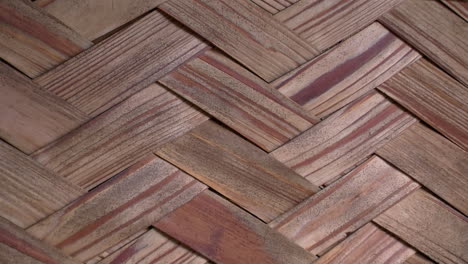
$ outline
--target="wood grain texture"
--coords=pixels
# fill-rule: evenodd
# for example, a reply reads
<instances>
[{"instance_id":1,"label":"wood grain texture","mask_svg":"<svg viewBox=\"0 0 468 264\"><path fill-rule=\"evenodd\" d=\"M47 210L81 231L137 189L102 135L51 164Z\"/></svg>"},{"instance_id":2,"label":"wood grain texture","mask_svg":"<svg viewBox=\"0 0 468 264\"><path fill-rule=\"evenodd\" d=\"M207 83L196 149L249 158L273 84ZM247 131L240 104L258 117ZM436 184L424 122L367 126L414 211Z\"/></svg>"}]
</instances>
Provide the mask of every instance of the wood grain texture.
<instances>
[{"instance_id":1,"label":"wood grain texture","mask_svg":"<svg viewBox=\"0 0 468 264\"><path fill-rule=\"evenodd\" d=\"M301 0L249 0L252 2L256 4L260 7L272 14L275 14L284 9Z\"/></svg>"},{"instance_id":2,"label":"wood grain texture","mask_svg":"<svg viewBox=\"0 0 468 264\"><path fill-rule=\"evenodd\" d=\"M204 43L185 29L157 11L153 11L127 28L96 45L51 71L33 80L45 89L65 100L84 112L94 117L111 107L151 84L206 47Z\"/></svg>"},{"instance_id":3,"label":"wood grain texture","mask_svg":"<svg viewBox=\"0 0 468 264\"><path fill-rule=\"evenodd\" d=\"M317 186L326 185L343 175L370 156L374 151L387 142L413 123L415 119L395 105L391 103L378 93L372 92L337 112L281 147L270 153L272 156L306 178Z\"/></svg>"},{"instance_id":4,"label":"wood grain texture","mask_svg":"<svg viewBox=\"0 0 468 264\"><path fill-rule=\"evenodd\" d=\"M431 264L436 263L434 262L428 258L418 253L417 253L410 258L405 261L404 264Z\"/></svg>"},{"instance_id":5,"label":"wood grain texture","mask_svg":"<svg viewBox=\"0 0 468 264\"><path fill-rule=\"evenodd\" d=\"M319 191L319 189L306 180L247 141L213 122L208 121L156 151L158 155L187 172L262 220L268 222L289 210L308 197Z\"/></svg>"},{"instance_id":6,"label":"wood grain texture","mask_svg":"<svg viewBox=\"0 0 468 264\"><path fill-rule=\"evenodd\" d=\"M468 263L468 219L425 191L419 190L398 203L373 220L378 224L401 238L428 256L441 263Z\"/></svg>"},{"instance_id":7,"label":"wood grain texture","mask_svg":"<svg viewBox=\"0 0 468 264\"><path fill-rule=\"evenodd\" d=\"M159 8L189 27L258 75L269 82L297 67L317 55L316 49L293 33L263 10L247 0L230 1L220 0L172 0L164 3Z\"/></svg>"},{"instance_id":8,"label":"wood grain texture","mask_svg":"<svg viewBox=\"0 0 468 264\"><path fill-rule=\"evenodd\" d=\"M50 145L34 153L34 158L46 167L76 184L88 189L92 188L145 156L164 144L182 135L208 119L206 116L157 84L153 84L85 124L78 129Z\"/></svg>"},{"instance_id":9,"label":"wood grain texture","mask_svg":"<svg viewBox=\"0 0 468 264\"><path fill-rule=\"evenodd\" d=\"M468 28L464 20L452 12L436 0L418 1L420 0L407 0L391 11L379 18L379 21L433 61L451 75L464 84L468 86Z\"/></svg>"},{"instance_id":10,"label":"wood grain texture","mask_svg":"<svg viewBox=\"0 0 468 264\"><path fill-rule=\"evenodd\" d=\"M32 4L27 0L2 0L0 3L0 57L5 60L30 77L34 77L39 75L90 47L93 44L60 22Z\"/></svg>"},{"instance_id":11,"label":"wood grain texture","mask_svg":"<svg viewBox=\"0 0 468 264\"><path fill-rule=\"evenodd\" d=\"M379 17L393 8L402 2L402 0L388 0L384 1L378 0L355 0L351 1L333 0L302 0L297 3L282 11L275 15L276 18L300 36L316 47L321 51L328 49L340 41L345 39L358 32L373 22Z\"/></svg>"},{"instance_id":12,"label":"wood grain texture","mask_svg":"<svg viewBox=\"0 0 468 264\"><path fill-rule=\"evenodd\" d=\"M457 14L467 22L468 22L468 2L464 1L456 0L441 0L441 2L451 9L451 10Z\"/></svg>"},{"instance_id":13,"label":"wood grain texture","mask_svg":"<svg viewBox=\"0 0 468 264\"><path fill-rule=\"evenodd\" d=\"M417 52L400 40L378 23L372 24L326 53L276 80L272 84L282 93L301 105L311 114L322 118L334 112L368 92L420 57Z\"/></svg>"},{"instance_id":14,"label":"wood grain texture","mask_svg":"<svg viewBox=\"0 0 468 264\"><path fill-rule=\"evenodd\" d=\"M433 127L441 133L446 136L464 149L468 151L468 89L449 76L425 59L421 59L397 74L377 88L386 94Z\"/></svg>"},{"instance_id":15,"label":"wood grain texture","mask_svg":"<svg viewBox=\"0 0 468 264\"><path fill-rule=\"evenodd\" d=\"M151 229L133 241L97 263L102 264L108 264L125 263L129 264L144 263L155 263L178 264L203 264L207 263L207 260L186 247L162 234L154 229Z\"/></svg>"},{"instance_id":16,"label":"wood grain texture","mask_svg":"<svg viewBox=\"0 0 468 264\"><path fill-rule=\"evenodd\" d=\"M303 109L263 81L220 53L208 51L207 53L184 64L171 73L161 78L160 83L182 96L229 126L265 150L270 151L283 144L307 129L317 122L315 118L308 115Z\"/></svg>"},{"instance_id":17,"label":"wood grain texture","mask_svg":"<svg viewBox=\"0 0 468 264\"><path fill-rule=\"evenodd\" d=\"M23 228L35 223L45 217L66 205L85 192L62 178L53 174L45 169L36 162L24 154L0 140L0 216Z\"/></svg>"},{"instance_id":18,"label":"wood grain texture","mask_svg":"<svg viewBox=\"0 0 468 264\"><path fill-rule=\"evenodd\" d=\"M464 151L445 138L423 125L418 123L405 130L404 132L378 150L377 154L403 171L466 215L468 215L468 153Z\"/></svg>"},{"instance_id":19,"label":"wood grain texture","mask_svg":"<svg viewBox=\"0 0 468 264\"><path fill-rule=\"evenodd\" d=\"M82 36L90 40L93 40L106 34L114 30L149 11L165 1L166 0L126 0L122 1L102 0L98 1L88 0L38 0L34 3L42 8L47 12L78 32Z\"/></svg>"},{"instance_id":20,"label":"wood grain texture","mask_svg":"<svg viewBox=\"0 0 468 264\"><path fill-rule=\"evenodd\" d=\"M94 189L71 204L29 228L27 231L45 242L55 246L76 259L84 261L92 258L104 250L150 225L168 213L182 205L204 190L205 186L168 163L152 155L120 173L107 182Z\"/></svg>"},{"instance_id":21,"label":"wood grain texture","mask_svg":"<svg viewBox=\"0 0 468 264\"><path fill-rule=\"evenodd\" d=\"M57 139L85 122L86 118L85 114L61 99L47 92L42 90L29 79L4 63L0 62L0 137L16 147L26 153L30 153Z\"/></svg>"},{"instance_id":22,"label":"wood grain texture","mask_svg":"<svg viewBox=\"0 0 468 264\"><path fill-rule=\"evenodd\" d=\"M14 263L31 264L35 263L54 264L79 264L79 262L72 259L53 247L34 238L28 234L22 229L1 217L0 218L0 263Z\"/></svg>"},{"instance_id":23,"label":"wood grain texture","mask_svg":"<svg viewBox=\"0 0 468 264\"><path fill-rule=\"evenodd\" d=\"M375 156L330 186L305 201L290 211L271 222L270 226L301 246L314 254L320 254L335 243L345 238L347 233L355 231L415 190L419 185L403 174L379 158Z\"/></svg>"},{"instance_id":24,"label":"wood grain texture","mask_svg":"<svg viewBox=\"0 0 468 264\"><path fill-rule=\"evenodd\" d=\"M221 197L209 191L205 191L181 207L154 224L157 228L192 248L217 263L233 264L244 263L260 263L270 264L291 263L300 264L311 263L315 257L273 230L262 222Z\"/></svg>"},{"instance_id":25,"label":"wood grain texture","mask_svg":"<svg viewBox=\"0 0 468 264\"><path fill-rule=\"evenodd\" d=\"M357 263L362 264L376 264L393 263L391 264L403 263L410 257L415 254L415 250L411 248L392 236L388 234L372 223L368 223L350 236L345 240L336 246L321 257L314 263L319 264L328 264L332 263L337 264L353 264Z\"/></svg>"}]
</instances>

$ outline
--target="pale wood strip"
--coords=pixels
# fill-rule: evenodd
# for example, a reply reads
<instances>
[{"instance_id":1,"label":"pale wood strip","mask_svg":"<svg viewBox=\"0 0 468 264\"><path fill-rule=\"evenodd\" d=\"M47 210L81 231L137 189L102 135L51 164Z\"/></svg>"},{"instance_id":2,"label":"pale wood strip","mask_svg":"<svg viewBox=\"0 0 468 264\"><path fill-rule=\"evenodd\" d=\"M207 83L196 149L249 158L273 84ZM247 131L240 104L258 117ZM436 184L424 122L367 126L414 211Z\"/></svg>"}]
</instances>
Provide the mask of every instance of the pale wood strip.
<instances>
[{"instance_id":1,"label":"pale wood strip","mask_svg":"<svg viewBox=\"0 0 468 264\"><path fill-rule=\"evenodd\" d=\"M135 164L117 175L107 182L94 189L79 199L40 222L30 227L27 231L45 242L55 246L71 256L83 261L90 259L106 249L150 225L168 213L189 201L207 187L163 160L151 155L151 156Z\"/></svg>"},{"instance_id":2,"label":"pale wood strip","mask_svg":"<svg viewBox=\"0 0 468 264\"><path fill-rule=\"evenodd\" d=\"M270 226L314 254L319 254L340 240L346 237L346 233L354 231L367 223L419 187L419 185L381 159L375 156L330 186L305 201L292 210L274 220Z\"/></svg>"},{"instance_id":3,"label":"pale wood strip","mask_svg":"<svg viewBox=\"0 0 468 264\"><path fill-rule=\"evenodd\" d=\"M233 264L244 263L287 264L291 263L300 264L311 263L315 257L270 228L262 222L221 197L207 190L154 224L157 228L192 248L196 251L217 263Z\"/></svg>"},{"instance_id":4,"label":"pale wood strip","mask_svg":"<svg viewBox=\"0 0 468 264\"><path fill-rule=\"evenodd\" d=\"M267 11L272 14L275 14L281 11L295 3L301 0L251 0L251 1Z\"/></svg>"},{"instance_id":5,"label":"pale wood strip","mask_svg":"<svg viewBox=\"0 0 468 264\"><path fill-rule=\"evenodd\" d=\"M421 59L403 70L377 88L386 94L433 127L441 133L446 136L464 149L468 151L468 89L425 59Z\"/></svg>"},{"instance_id":6,"label":"pale wood strip","mask_svg":"<svg viewBox=\"0 0 468 264\"><path fill-rule=\"evenodd\" d=\"M54 95L42 90L25 76L0 61L0 137L21 150L26 153L30 153L57 139L83 123L87 119L84 113Z\"/></svg>"},{"instance_id":7,"label":"pale wood strip","mask_svg":"<svg viewBox=\"0 0 468 264\"><path fill-rule=\"evenodd\" d=\"M452 12L436 0L428 0L424 1L416 0L409 0L404 2L396 8L380 17L379 21L437 64L442 68L461 82L468 86L468 28L464 20Z\"/></svg>"},{"instance_id":8,"label":"pale wood strip","mask_svg":"<svg viewBox=\"0 0 468 264\"><path fill-rule=\"evenodd\" d=\"M468 153L464 151L445 138L423 125L418 123L405 130L404 132L378 150L377 154L394 165L426 187L466 215L468 215Z\"/></svg>"},{"instance_id":9,"label":"pale wood strip","mask_svg":"<svg viewBox=\"0 0 468 264\"><path fill-rule=\"evenodd\" d=\"M379 17L401 3L403 0L388 0L384 1L378 0L356 0L352 1L334 0L328 0L324 1L316 0L302 0L275 15L276 18L300 36L316 47L321 51L328 49L340 41L349 37L358 32L373 22Z\"/></svg>"},{"instance_id":10,"label":"pale wood strip","mask_svg":"<svg viewBox=\"0 0 468 264\"><path fill-rule=\"evenodd\" d=\"M416 121L415 119L395 105L386 100L382 95L375 92L371 93L340 110L294 139L271 153L271 155L316 185L327 185L348 171L371 155L381 146Z\"/></svg>"},{"instance_id":11,"label":"pale wood strip","mask_svg":"<svg viewBox=\"0 0 468 264\"><path fill-rule=\"evenodd\" d=\"M425 191L419 190L401 201L388 210L374 219L376 223L398 236L428 256L441 263L468 263L468 219Z\"/></svg>"},{"instance_id":12,"label":"pale wood strip","mask_svg":"<svg viewBox=\"0 0 468 264\"><path fill-rule=\"evenodd\" d=\"M1 0L0 5L0 57L7 61L21 71L30 77L34 77L50 69L91 46L93 44L60 22L32 4L27 0Z\"/></svg>"},{"instance_id":13,"label":"pale wood strip","mask_svg":"<svg viewBox=\"0 0 468 264\"><path fill-rule=\"evenodd\" d=\"M61 177L57 176L46 170L36 162L24 154L0 140L0 216L5 218L17 225L24 228L33 224L64 206L85 192L83 190L69 183Z\"/></svg>"},{"instance_id":14,"label":"pale wood strip","mask_svg":"<svg viewBox=\"0 0 468 264\"><path fill-rule=\"evenodd\" d=\"M372 24L326 53L276 80L272 84L282 93L301 105L311 114L322 118L334 112L368 92L388 79L396 73L420 57L418 53L399 39L378 23Z\"/></svg>"},{"instance_id":15,"label":"pale wood strip","mask_svg":"<svg viewBox=\"0 0 468 264\"><path fill-rule=\"evenodd\" d=\"M80 127L73 132L68 134L52 144L34 153L33 157L46 167L76 184L85 188L90 189L125 168L129 166L160 146L182 135L208 119L208 117L157 84L153 84Z\"/></svg>"},{"instance_id":16,"label":"pale wood strip","mask_svg":"<svg viewBox=\"0 0 468 264\"><path fill-rule=\"evenodd\" d=\"M59 264L78 264L79 262L72 259L53 247L32 237L19 227L0 217L0 263L30 263Z\"/></svg>"},{"instance_id":17,"label":"pale wood strip","mask_svg":"<svg viewBox=\"0 0 468 264\"><path fill-rule=\"evenodd\" d=\"M418 253L417 253L410 258L405 261L404 264L432 264L436 262L433 262L433 261Z\"/></svg>"},{"instance_id":18,"label":"pale wood strip","mask_svg":"<svg viewBox=\"0 0 468 264\"><path fill-rule=\"evenodd\" d=\"M318 54L315 48L297 36L263 10L248 0L227 1L223 0L172 0L164 3L159 8L183 23L234 58L268 82L296 68Z\"/></svg>"},{"instance_id":19,"label":"pale wood strip","mask_svg":"<svg viewBox=\"0 0 468 264\"><path fill-rule=\"evenodd\" d=\"M203 264L207 262L207 260L179 243L164 235L154 229L151 229L134 241L123 247L114 253L100 261L99 264L104 264L125 263L129 264L144 263L155 263L178 264Z\"/></svg>"},{"instance_id":20,"label":"pale wood strip","mask_svg":"<svg viewBox=\"0 0 468 264\"><path fill-rule=\"evenodd\" d=\"M353 234L348 238L333 248L315 262L317 264L328 264L332 263L339 264L353 264L357 263L362 264L379 264L390 263L395 264L402 263L416 253L415 250L388 234L372 223L368 223Z\"/></svg>"},{"instance_id":21,"label":"pale wood strip","mask_svg":"<svg viewBox=\"0 0 468 264\"><path fill-rule=\"evenodd\" d=\"M272 158L252 144L233 133L211 121L208 121L158 150L157 154L187 172L248 211L266 222L270 221L289 210L308 197L319 191L318 188L276 160Z\"/></svg>"},{"instance_id":22,"label":"pale wood strip","mask_svg":"<svg viewBox=\"0 0 468 264\"><path fill-rule=\"evenodd\" d=\"M270 151L278 147L312 126L317 120L309 115L299 106L257 77L222 54L209 51L204 54L186 63L160 79L161 83L226 124L265 150Z\"/></svg>"},{"instance_id":23,"label":"pale wood strip","mask_svg":"<svg viewBox=\"0 0 468 264\"><path fill-rule=\"evenodd\" d=\"M38 0L33 3L43 8L48 13L54 16L62 22L75 30L82 36L90 40L93 40L106 34L147 12L167 0L121 0L117 1L109 0L101 0L97 1L91 0Z\"/></svg>"},{"instance_id":24,"label":"pale wood strip","mask_svg":"<svg viewBox=\"0 0 468 264\"><path fill-rule=\"evenodd\" d=\"M468 2L464 1L456 0L439 0L443 3L448 7L454 12L456 13L466 21L464 22L468 22Z\"/></svg>"},{"instance_id":25,"label":"pale wood strip","mask_svg":"<svg viewBox=\"0 0 468 264\"><path fill-rule=\"evenodd\" d=\"M158 11L154 11L127 28L96 45L51 71L33 80L47 90L55 94L91 116L95 116L151 84L206 47L204 43L181 26L175 23Z\"/></svg>"}]
</instances>

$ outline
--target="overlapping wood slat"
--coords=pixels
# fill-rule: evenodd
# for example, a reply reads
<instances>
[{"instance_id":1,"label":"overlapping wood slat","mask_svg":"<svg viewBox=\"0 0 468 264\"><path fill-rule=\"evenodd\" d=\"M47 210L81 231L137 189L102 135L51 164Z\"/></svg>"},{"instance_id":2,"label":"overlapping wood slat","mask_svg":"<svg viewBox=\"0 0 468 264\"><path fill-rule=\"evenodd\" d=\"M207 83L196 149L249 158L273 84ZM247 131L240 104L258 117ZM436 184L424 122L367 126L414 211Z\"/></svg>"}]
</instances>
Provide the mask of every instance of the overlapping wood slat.
<instances>
[{"instance_id":1,"label":"overlapping wood slat","mask_svg":"<svg viewBox=\"0 0 468 264\"><path fill-rule=\"evenodd\" d=\"M145 263L168 264L303 264L394 264L468 263L468 7L465 1L443 0L99 0L0 0L0 211L0 263L91 264Z\"/></svg>"}]
</instances>

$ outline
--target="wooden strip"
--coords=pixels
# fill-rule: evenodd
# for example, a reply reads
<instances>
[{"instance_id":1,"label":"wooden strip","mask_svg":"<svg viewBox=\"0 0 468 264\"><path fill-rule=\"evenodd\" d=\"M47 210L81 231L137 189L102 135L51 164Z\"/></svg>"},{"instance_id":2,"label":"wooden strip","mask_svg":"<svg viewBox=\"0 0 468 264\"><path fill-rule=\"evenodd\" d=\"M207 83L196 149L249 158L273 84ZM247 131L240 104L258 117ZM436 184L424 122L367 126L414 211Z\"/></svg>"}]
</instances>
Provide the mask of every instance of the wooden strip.
<instances>
[{"instance_id":1,"label":"wooden strip","mask_svg":"<svg viewBox=\"0 0 468 264\"><path fill-rule=\"evenodd\" d=\"M377 88L386 94L433 127L441 133L446 136L464 149L468 151L468 104L468 89L464 86L456 81L426 60L422 59L408 67Z\"/></svg>"},{"instance_id":2,"label":"wooden strip","mask_svg":"<svg viewBox=\"0 0 468 264\"><path fill-rule=\"evenodd\" d=\"M35 79L36 83L70 103L84 112L94 117L154 82L207 46L201 40L189 33L185 29L157 11L154 11L120 32L115 34L107 40L96 45L51 71Z\"/></svg>"},{"instance_id":3,"label":"wooden strip","mask_svg":"<svg viewBox=\"0 0 468 264\"><path fill-rule=\"evenodd\" d=\"M24 154L0 140L0 177L1 181L0 190L0 216L7 219L17 225L24 228L36 222L61 208L85 192L84 191L48 171Z\"/></svg>"},{"instance_id":4,"label":"wooden strip","mask_svg":"<svg viewBox=\"0 0 468 264\"><path fill-rule=\"evenodd\" d=\"M468 2L464 1L456 0L441 0L441 2L451 9L451 10L457 14L467 22L468 22Z\"/></svg>"},{"instance_id":5,"label":"wooden strip","mask_svg":"<svg viewBox=\"0 0 468 264\"><path fill-rule=\"evenodd\" d=\"M406 130L401 134L378 150L377 154L394 165L426 187L466 215L468 215L468 153L462 150L448 140L421 124L415 124Z\"/></svg>"},{"instance_id":6,"label":"wooden strip","mask_svg":"<svg viewBox=\"0 0 468 264\"><path fill-rule=\"evenodd\" d=\"M346 173L358 164L362 162L380 147L413 123L415 119L377 93L373 92L344 108L271 153L271 155L316 185L327 185Z\"/></svg>"},{"instance_id":7,"label":"wooden strip","mask_svg":"<svg viewBox=\"0 0 468 264\"><path fill-rule=\"evenodd\" d=\"M60 20L65 24L74 29L82 36L90 40L93 40L106 34L114 30L156 7L166 0L127 0L121 1L103 0L98 1L88 0L38 0L34 3L41 7L50 14Z\"/></svg>"},{"instance_id":8,"label":"wooden strip","mask_svg":"<svg viewBox=\"0 0 468 264\"><path fill-rule=\"evenodd\" d=\"M27 0L1 0L0 5L0 57L7 61L21 71L30 77L34 77L41 74L91 46L93 44L54 18L49 16L43 11L35 6Z\"/></svg>"},{"instance_id":9,"label":"wooden strip","mask_svg":"<svg viewBox=\"0 0 468 264\"><path fill-rule=\"evenodd\" d=\"M207 262L207 260L179 243L158 232L154 229L151 229L134 241L123 247L111 255L98 262L100 264L104 264L125 263L129 264L144 263L190 264L203 264Z\"/></svg>"},{"instance_id":10,"label":"wooden strip","mask_svg":"<svg viewBox=\"0 0 468 264\"><path fill-rule=\"evenodd\" d=\"M268 264L293 263L297 264L306 263L311 263L315 257L271 229L264 223L217 195L209 191L205 191L181 207L154 224L159 229L187 245L215 262L228 264L249 263L263 263Z\"/></svg>"},{"instance_id":11,"label":"wooden strip","mask_svg":"<svg viewBox=\"0 0 468 264\"><path fill-rule=\"evenodd\" d=\"M168 213L187 202L207 187L163 160L151 155L152 156L135 164L69 205L28 229L28 232L47 243L55 246L76 259L83 261L90 259L104 250L150 225Z\"/></svg>"},{"instance_id":12,"label":"wooden strip","mask_svg":"<svg viewBox=\"0 0 468 264\"><path fill-rule=\"evenodd\" d=\"M401 238L422 252L438 262L445 263L468 263L468 242L467 238L468 230L468 219L455 211L436 198L424 191L421 190L414 193L392 207L373 220L378 224Z\"/></svg>"},{"instance_id":13,"label":"wooden strip","mask_svg":"<svg viewBox=\"0 0 468 264\"><path fill-rule=\"evenodd\" d=\"M256 4L260 7L272 14L275 14L284 9L301 0L251 0L252 2Z\"/></svg>"},{"instance_id":14,"label":"wooden strip","mask_svg":"<svg viewBox=\"0 0 468 264\"><path fill-rule=\"evenodd\" d=\"M433 262L433 261L418 253L417 253L410 258L405 261L404 264L432 264L436 262Z\"/></svg>"},{"instance_id":15,"label":"wooden strip","mask_svg":"<svg viewBox=\"0 0 468 264\"><path fill-rule=\"evenodd\" d=\"M83 123L87 118L83 113L66 102L47 92L42 90L38 87L26 77L0 61L0 137L21 150L26 153L30 153L57 139Z\"/></svg>"},{"instance_id":16,"label":"wooden strip","mask_svg":"<svg viewBox=\"0 0 468 264\"><path fill-rule=\"evenodd\" d=\"M468 28L464 20L449 10L438 1L434 0L421 1L419 0L409 0L404 2L396 8L382 16L379 21L437 64L438 65L465 85L468 85L468 44Z\"/></svg>"},{"instance_id":17,"label":"wooden strip","mask_svg":"<svg viewBox=\"0 0 468 264\"><path fill-rule=\"evenodd\" d=\"M265 80L269 82L301 65L318 54L316 49L289 30L263 10L247 0L230 1L220 0L173 0L163 3L159 8L183 23L234 58Z\"/></svg>"},{"instance_id":18,"label":"wooden strip","mask_svg":"<svg viewBox=\"0 0 468 264\"><path fill-rule=\"evenodd\" d=\"M384 1L378 0L356 0L352 1L334 0L321 1L313 0L302 0L297 3L282 11L275 15L276 18L300 36L316 47L321 51L328 49L340 41L349 37L358 32L373 22L379 17L401 3L403 0L388 0Z\"/></svg>"},{"instance_id":19,"label":"wooden strip","mask_svg":"<svg viewBox=\"0 0 468 264\"><path fill-rule=\"evenodd\" d=\"M97 185L142 158L147 154L168 142L182 135L208 119L205 115L172 94L157 84L153 84L99 116L52 144L36 152L34 156L39 162L59 175L82 187L89 189Z\"/></svg>"},{"instance_id":20,"label":"wooden strip","mask_svg":"<svg viewBox=\"0 0 468 264\"><path fill-rule=\"evenodd\" d=\"M318 121L308 115L303 109L263 81L223 55L215 52L209 52L181 66L175 71L161 78L160 82L169 88L226 124L265 150L270 151L283 144L307 129Z\"/></svg>"},{"instance_id":21,"label":"wooden strip","mask_svg":"<svg viewBox=\"0 0 468 264\"><path fill-rule=\"evenodd\" d=\"M55 248L32 237L23 230L17 226L0 217L0 263L33 263L56 264L77 264L80 263L65 255Z\"/></svg>"},{"instance_id":22,"label":"wooden strip","mask_svg":"<svg viewBox=\"0 0 468 264\"><path fill-rule=\"evenodd\" d=\"M361 264L392 263L402 263L416 252L411 248L390 235L383 231L372 223L368 223L353 234L348 238L336 246L321 257L314 263L319 264L328 264L332 263L339 264L353 264L357 263Z\"/></svg>"},{"instance_id":23,"label":"wooden strip","mask_svg":"<svg viewBox=\"0 0 468 264\"><path fill-rule=\"evenodd\" d=\"M318 188L282 164L240 137L213 122L206 122L183 136L162 147L157 154L187 172L261 219L267 222L272 220L281 214L291 209L299 203L319 190Z\"/></svg>"},{"instance_id":24,"label":"wooden strip","mask_svg":"<svg viewBox=\"0 0 468 264\"><path fill-rule=\"evenodd\" d=\"M378 157L374 157L369 160L327 188L308 199L292 210L273 221L270 226L314 254L319 254L340 240L346 237L346 233L355 231L404 197L418 188L418 184L414 182L405 175L392 167Z\"/></svg>"},{"instance_id":25,"label":"wooden strip","mask_svg":"<svg viewBox=\"0 0 468 264\"><path fill-rule=\"evenodd\" d=\"M417 52L396 37L378 23L374 23L323 55L311 61L299 68L276 80L272 83L282 93L301 105L311 114L320 117L325 117L360 97L385 81L421 56Z\"/></svg>"}]
</instances>

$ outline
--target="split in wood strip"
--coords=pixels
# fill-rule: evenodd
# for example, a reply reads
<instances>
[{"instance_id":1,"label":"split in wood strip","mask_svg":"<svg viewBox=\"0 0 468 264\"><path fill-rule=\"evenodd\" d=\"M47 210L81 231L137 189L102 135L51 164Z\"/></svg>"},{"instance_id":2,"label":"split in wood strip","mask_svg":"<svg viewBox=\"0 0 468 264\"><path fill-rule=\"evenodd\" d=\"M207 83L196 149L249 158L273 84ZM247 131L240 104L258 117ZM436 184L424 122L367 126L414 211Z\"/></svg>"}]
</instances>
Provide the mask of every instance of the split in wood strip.
<instances>
[{"instance_id":1,"label":"split in wood strip","mask_svg":"<svg viewBox=\"0 0 468 264\"><path fill-rule=\"evenodd\" d=\"M468 22L468 2L461 0L441 0L441 2L445 4L448 7L454 12L456 13L467 22Z\"/></svg>"}]
</instances>

